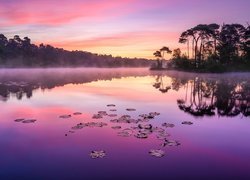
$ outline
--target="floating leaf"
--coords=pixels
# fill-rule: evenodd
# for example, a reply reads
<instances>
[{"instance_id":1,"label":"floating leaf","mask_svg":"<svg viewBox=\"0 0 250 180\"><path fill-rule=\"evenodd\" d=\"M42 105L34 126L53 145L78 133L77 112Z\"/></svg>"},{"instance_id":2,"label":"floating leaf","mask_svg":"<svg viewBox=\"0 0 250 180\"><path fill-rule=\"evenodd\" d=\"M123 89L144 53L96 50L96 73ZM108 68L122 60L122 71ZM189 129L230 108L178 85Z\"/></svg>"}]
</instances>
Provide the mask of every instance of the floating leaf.
<instances>
[{"instance_id":1,"label":"floating leaf","mask_svg":"<svg viewBox=\"0 0 250 180\"><path fill-rule=\"evenodd\" d=\"M107 107L115 107L117 105L113 104L108 104Z\"/></svg>"},{"instance_id":2,"label":"floating leaf","mask_svg":"<svg viewBox=\"0 0 250 180\"><path fill-rule=\"evenodd\" d=\"M163 123L162 126L167 128L170 127L168 128L172 128L176 125L169 123Z\"/></svg>"},{"instance_id":3,"label":"floating leaf","mask_svg":"<svg viewBox=\"0 0 250 180\"><path fill-rule=\"evenodd\" d=\"M124 129L120 132L118 132L118 136L126 137L130 137L133 133L133 130L131 129L125 128L127 129Z\"/></svg>"},{"instance_id":4,"label":"floating leaf","mask_svg":"<svg viewBox=\"0 0 250 180\"><path fill-rule=\"evenodd\" d=\"M136 134L135 137L140 139L144 139L148 138L148 134L140 132Z\"/></svg>"},{"instance_id":5,"label":"floating leaf","mask_svg":"<svg viewBox=\"0 0 250 180\"><path fill-rule=\"evenodd\" d=\"M163 132L159 133L156 137L157 137L157 139L161 140L165 140L166 138L170 136L171 135L165 132Z\"/></svg>"},{"instance_id":6,"label":"floating leaf","mask_svg":"<svg viewBox=\"0 0 250 180\"><path fill-rule=\"evenodd\" d=\"M152 116L159 116L161 114L158 112L150 112L149 115Z\"/></svg>"},{"instance_id":7,"label":"floating leaf","mask_svg":"<svg viewBox=\"0 0 250 180\"><path fill-rule=\"evenodd\" d=\"M183 122L182 123L182 124L187 125L192 125L194 123L190 121L185 121Z\"/></svg>"},{"instance_id":8,"label":"floating leaf","mask_svg":"<svg viewBox=\"0 0 250 180\"><path fill-rule=\"evenodd\" d=\"M34 119L29 119L27 120L23 120L22 123L33 123L38 120Z\"/></svg>"},{"instance_id":9,"label":"floating leaf","mask_svg":"<svg viewBox=\"0 0 250 180\"><path fill-rule=\"evenodd\" d=\"M16 119L13 121L17 122L21 122L26 119L19 118L21 119Z\"/></svg>"},{"instance_id":10,"label":"floating leaf","mask_svg":"<svg viewBox=\"0 0 250 180\"><path fill-rule=\"evenodd\" d=\"M95 114L91 117L94 119L100 119L104 117L100 114Z\"/></svg>"},{"instance_id":11,"label":"floating leaf","mask_svg":"<svg viewBox=\"0 0 250 180\"><path fill-rule=\"evenodd\" d=\"M73 113L73 115L82 115L82 113L80 112L77 112Z\"/></svg>"},{"instance_id":12,"label":"floating leaf","mask_svg":"<svg viewBox=\"0 0 250 180\"><path fill-rule=\"evenodd\" d=\"M103 116L107 116L108 115L106 111L98 111L98 114Z\"/></svg>"},{"instance_id":13,"label":"floating leaf","mask_svg":"<svg viewBox=\"0 0 250 180\"><path fill-rule=\"evenodd\" d=\"M85 124L81 123L80 124L76 124L78 125L72 127L71 129L76 130L81 129L86 126Z\"/></svg>"},{"instance_id":14,"label":"floating leaf","mask_svg":"<svg viewBox=\"0 0 250 180\"><path fill-rule=\"evenodd\" d=\"M161 145L164 146L178 146L182 144L178 141L172 140L165 140L165 142Z\"/></svg>"},{"instance_id":15,"label":"floating leaf","mask_svg":"<svg viewBox=\"0 0 250 180\"><path fill-rule=\"evenodd\" d=\"M164 156L165 154L166 153L162 150L158 149L153 149L149 151L149 153L151 156L158 157L159 158Z\"/></svg>"},{"instance_id":16,"label":"floating leaf","mask_svg":"<svg viewBox=\"0 0 250 180\"><path fill-rule=\"evenodd\" d=\"M93 151L90 153L90 157L93 159L102 158L106 156L106 155L105 151L101 150L99 151Z\"/></svg>"},{"instance_id":17,"label":"floating leaf","mask_svg":"<svg viewBox=\"0 0 250 180\"><path fill-rule=\"evenodd\" d=\"M114 109L111 109L108 111L113 111L113 112L118 110Z\"/></svg>"},{"instance_id":18,"label":"floating leaf","mask_svg":"<svg viewBox=\"0 0 250 180\"><path fill-rule=\"evenodd\" d=\"M153 125L152 127L152 124L146 124L144 125L140 124L137 126L141 129L152 129Z\"/></svg>"},{"instance_id":19,"label":"floating leaf","mask_svg":"<svg viewBox=\"0 0 250 180\"><path fill-rule=\"evenodd\" d=\"M139 133L143 133L149 135L153 133L154 132L150 129L141 129L140 128Z\"/></svg>"},{"instance_id":20,"label":"floating leaf","mask_svg":"<svg viewBox=\"0 0 250 180\"><path fill-rule=\"evenodd\" d=\"M144 119L148 119L149 120L150 119L154 119L155 116L148 114L142 114L138 116Z\"/></svg>"},{"instance_id":21,"label":"floating leaf","mask_svg":"<svg viewBox=\"0 0 250 180\"><path fill-rule=\"evenodd\" d=\"M63 115L59 116L59 118L64 118L62 119L71 118L71 115Z\"/></svg>"},{"instance_id":22,"label":"floating leaf","mask_svg":"<svg viewBox=\"0 0 250 180\"><path fill-rule=\"evenodd\" d=\"M112 117L116 117L118 115L116 114L110 114L107 116Z\"/></svg>"},{"instance_id":23,"label":"floating leaf","mask_svg":"<svg viewBox=\"0 0 250 180\"><path fill-rule=\"evenodd\" d=\"M128 119L132 117L129 115L122 115L121 118L126 119Z\"/></svg>"},{"instance_id":24,"label":"floating leaf","mask_svg":"<svg viewBox=\"0 0 250 180\"><path fill-rule=\"evenodd\" d=\"M113 126L110 128L117 130L117 129L121 129L121 126Z\"/></svg>"},{"instance_id":25,"label":"floating leaf","mask_svg":"<svg viewBox=\"0 0 250 180\"><path fill-rule=\"evenodd\" d=\"M149 114L140 114L139 117L146 118L148 115Z\"/></svg>"},{"instance_id":26,"label":"floating leaf","mask_svg":"<svg viewBox=\"0 0 250 180\"><path fill-rule=\"evenodd\" d=\"M130 111L136 111L136 109L132 108L128 108L125 110Z\"/></svg>"},{"instance_id":27,"label":"floating leaf","mask_svg":"<svg viewBox=\"0 0 250 180\"><path fill-rule=\"evenodd\" d=\"M153 127L152 129L154 132L163 133L165 132L165 129L157 127Z\"/></svg>"},{"instance_id":28,"label":"floating leaf","mask_svg":"<svg viewBox=\"0 0 250 180\"><path fill-rule=\"evenodd\" d=\"M89 122L84 124L87 126L90 127L101 127L106 126L109 124L102 122Z\"/></svg>"}]
</instances>

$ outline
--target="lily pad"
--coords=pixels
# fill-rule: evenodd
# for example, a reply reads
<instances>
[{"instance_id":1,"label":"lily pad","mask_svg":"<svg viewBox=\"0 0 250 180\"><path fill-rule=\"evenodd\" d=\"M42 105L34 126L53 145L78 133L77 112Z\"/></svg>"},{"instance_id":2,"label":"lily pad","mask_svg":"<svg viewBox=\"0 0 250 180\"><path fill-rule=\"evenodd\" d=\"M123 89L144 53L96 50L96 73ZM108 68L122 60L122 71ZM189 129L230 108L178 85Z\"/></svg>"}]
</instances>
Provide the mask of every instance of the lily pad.
<instances>
[{"instance_id":1,"label":"lily pad","mask_svg":"<svg viewBox=\"0 0 250 180\"><path fill-rule=\"evenodd\" d=\"M108 104L107 107L115 107L117 105L113 104Z\"/></svg>"},{"instance_id":2,"label":"lily pad","mask_svg":"<svg viewBox=\"0 0 250 180\"><path fill-rule=\"evenodd\" d=\"M124 129L122 131L118 132L118 136L124 137L128 137L132 136L133 132L133 130L128 128Z\"/></svg>"},{"instance_id":3,"label":"lily pad","mask_svg":"<svg viewBox=\"0 0 250 180\"><path fill-rule=\"evenodd\" d=\"M90 154L90 156L92 159L103 158L107 155L106 154L104 150L99 150L101 151L92 151Z\"/></svg>"},{"instance_id":4,"label":"lily pad","mask_svg":"<svg viewBox=\"0 0 250 180\"><path fill-rule=\"evenodd\" d=\"M13 121L17 122L21 122L26 119L20 118L20 119L16 119Z\"/></svg>"},{"instance_id":5,"label":"lily pad","mask_svg":"<svg viewBox=\"0 0 250 180\"><path fill-rule=\"evenodd\" d=\"M152 119L154 119L155 116L148 114L142 114L138 116L140 117L147 120Z\"/></svg>"},{"instance_id":6,"label":"lily pad","mask_svg":"<svg viewBox=\"0 0 250 180\"><path fill-rule=\"evenodd\" d=\"M100 119L104 117L100 114L95 114L91 117L94 119Z\"/></svg>"},{"instance_id":7,"label":"lily pad","mask_svg":"<svg viewBox=\"0 0 250 180\"><path fill-rule=\"evenodd\" d=\"M149 115L152 116L159 116L161 114L158 112L150 112Z\"/></svg>"},{"instance_id":8,"label":"lily pad","mask_svg":"<svg viewBox=\"0 0 250 180\"><path fill-rule=\"evenodd\" d=\"M78 125L72 127L71 129L76 130L81 129L86 126L85 124L81 123L80 124L76 124Z\"/></svg>"},{"instance_id":9,"label":"lily pad","mask_svg":"<svg viewBox=\"0 0 250 180\"><path fill-rule=\"evenodd\" d=\"M80 112L77 112L73 113L73 115L82 115L82 113Z\"/></svg>"},{"instance_id":10,"label":"lily pad","mask_svg":"<svg viewBox=\"0 0 250 180\"><path fill-rule=\"evenodd\" d=\"M128 108L125 110L130 111L136 111L136 109L132 108Z\"/></svg>"},{"instance_id":11,"label":"lily pad","mask_svg":"<svg viewBox=\"0 0 250 180\"><path fill-rule=\"evenodd\" d=\"M148 124L142 125L144 124L140 124L137 126L141 129L152 129L153 125L152 127L152 124Z\"/></svg>"},{"instance_id":12,"label":"lily pad","mask_svg":"<svg viewBox=\"0 0 250 180\"><path fill-rule=\"evenodd\" d=\"M155 132L160 133L164 133L165 131L165 129L157 127L153 127L152 130Z\"/></svg>"},{"instance_id":13,"label":"lily pad","mask_svg":"<svg viewBox=\"0 0 250 180\"><path fill-rule=\"evenodd\" d=\"M122 115L121 118L126 119L131 118L131 116L129 115Z\"/></svg>"},{"instance_id":14,"label":"lily pad","mask_svg":"<svg viewBox=\"0 0 250 180\"><path fill-rule=\"evenodd\" d=\"M112 126L111 128L115 130L120 129L121 129L121 126Z\"/></svg>"},{"instance_id":15,"label":"lily pad","mask_svg":"<svg viewBox=\"0 0 250 180\"><path fill-rule=\"evenodd\" d=\"M192 125L194 123L190 121L185 121L183 122L182 123L182 124L187 125Z\"/></svg>"},{"instance_id":16,"label":"lily pad","mask_svg":"<svg viewBox=\"0 0 250 180\"><path fill-rule=\"evenodd\" d=\"M141 129L140 128L139 133L143 133L149 135L153 133L154 132L150 129Z\"/></svg>"},{"instance_id":17,"label":"lily pad","mask_svg":"<svg viewBox=\"0 0 250 180\"><path fill-rule=\"evenodd\" d=\"M129 134L131 133L124 131L126 132L122 131L117 133L119 135L117 136L125 137L129 137L133 134Z\"/></svg>"},{"instance_id":18,"label":"lily pad","mask_svg":"<svg viewBox=\"0 0 250 180\"><path fill-rule=\"evenodd\" d=\"M139 133L136 134L135 137L140 139L144 139L148 138L148 134L139 132Z\"/></svg>"},{"instance_id":19,"label":"lily pad","mask_svg":"<svg viewBox=\"0 0 250 180\"><path fill-rule=\"evenodd\" d=\"M146 118L148 115L149 114L140 114L139 117Z\"/></svg>"},{"instance_id":20,"label":"lily pad","mask_svg":"<svg viewBox=\"0 0 250 180\"><path fill-rule=\"evenodd\" d=\"M38 120L34 119L29 119L27 120L23 120L22 123L33 123Z\"/></svg>"},{"instance_id":21,"label":"lily pad","mask_svg":"<svg viewBox=\"0 0 250 180\"><path fill-rule=\"evenodd\" d=\"M164 156L165 154L166 153L162 150L158 149L153 149L149 151L149 154L152 156L159 158Z\"/></svg>"},{"instance_id":22,"label":"lily pad","mask_svg":"<svg viewBox=\"0 0 250 180\"><path fill-rule=\"evenodd\" d=\"M164 144L160 144L164 147L167 146L178 146L182 144L178 141L172 140L164 140L166 141L162 143Z\"/></svg>"},{"instance_id":23,"label":"lily pad","mask_svg":"<svg viewBox=\"0 0 250 180\"><path fill-rule=\"evenodd\" d=\"M118 115L116 114L108 114L109 117L116 117Z\"/></svg>"},{"instance_id":24,"label":"lily pad","mask_svg":"<svg viewBox=\"0 0 250 180\"><path fill-rule=\"evenodd\" d=\"M111 109L108 111L114 112L118 110L115 109Z\"/></svg>"},{"instance_id":25,"label":"lily pad","mask_svg":"<svg viewBox=\"0 0 250 180\"><path fill-rule=\"evenodd\" d=\"M67 119L67 118L71 118L71 115L62 115L58 117L60 118Z\"/></svg>"},{"instance_id":26,"label":"lily pad","mask_svg":"<svg viewBox=\"0 0 250 180\"><path fill-rule=\"evenodd\" d=\"M163 140L167 140L165 139L171 135L165 132L162 133L159 133L156 137L158 138L156 139Z\"/></svg>"},{"instance_id":27,"label":"lily pad","mask_svg":"<svg viewBox=\"0 0 250 180\"><path fill-rule=\"evenodd\" d=\"M101 127L106 126L109 124L102 122L89 122L84 124L88 127Z\"/></svg>"},{"instance_id":28,"label":"lily pad","mask_svg":"<svg viewBox=\"0 0 250 180\"><path fill-rule=\"evenodd\" d=\"M98 111L98 114L103 116L107 116L108 115L106 111Z\"/></svg>"},{"instance_id":29,"label":"lily pad","mask_svg":"<svg viewBox=\"0 0 250 180\"><path fill-rule=\"evenodd\" d=\"M167 128L170 127L168 128L172 128L176 125L169 123L163 123L162 126Z\"/></svg>"}]
</instances>

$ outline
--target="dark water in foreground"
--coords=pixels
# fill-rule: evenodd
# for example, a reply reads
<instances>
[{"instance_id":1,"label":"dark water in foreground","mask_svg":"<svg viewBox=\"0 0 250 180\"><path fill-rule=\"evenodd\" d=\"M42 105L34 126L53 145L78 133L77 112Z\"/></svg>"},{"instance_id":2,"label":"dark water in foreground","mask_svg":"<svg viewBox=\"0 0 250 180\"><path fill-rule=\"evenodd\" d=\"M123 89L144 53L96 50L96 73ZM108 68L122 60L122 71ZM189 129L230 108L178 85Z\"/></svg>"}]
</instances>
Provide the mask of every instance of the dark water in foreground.
<instances>
[{"instance_id":1,"label":"dark water in foreground","mask_svg":"<svg viewBox=\"0 0 250 180\"><path fill-rule=\"evenodd\" d=\"M101 179L212 179L250 179L250 172L250 74L246 73L236 73L217 75L184 73L180 72L151 72L145 69L53 69L37 70L0 70L0 169L0 179L84 179L88 180ZM90 152L104 150L106 155L104 158L91 159ZM156 157L149 153L152 150L163 150L156 152L164 153L164 157ZM60 118L61 115L70 115L70 118ZM36 119L34 123L25 120ZM94 113L97 118L93 118Z\"/></svg>"}]
</instances>

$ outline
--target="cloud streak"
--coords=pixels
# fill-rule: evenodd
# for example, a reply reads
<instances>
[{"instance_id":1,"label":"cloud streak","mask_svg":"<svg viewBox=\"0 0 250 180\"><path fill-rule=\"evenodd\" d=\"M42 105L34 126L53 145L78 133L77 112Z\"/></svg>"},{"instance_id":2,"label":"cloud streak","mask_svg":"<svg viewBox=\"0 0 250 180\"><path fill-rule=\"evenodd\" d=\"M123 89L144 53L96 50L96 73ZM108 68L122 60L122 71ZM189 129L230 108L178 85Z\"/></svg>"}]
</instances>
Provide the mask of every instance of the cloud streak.
<instances>
[{"instance_id":1,"label":"cloud streak","mask_svg":"<svg viewBox=\"0 0 250 180\"><path fill-rule=\"evenodd\" d=\"M75 20L98 20L115 17L123 14L129 13L130 9L125 9L121 11L116 11L119 9L133 2L133 0L123 0L119 1L109 0L96 1L98 0L90 1L75 1L73 2L64 0L60 1L36 0L38 1L19 0L21 1L8 1L1 3L0 13L1 17L3 17L6 26L7 25L35 24L54 25L58 25L71 22Z\"/></svg>"}]
</instances>

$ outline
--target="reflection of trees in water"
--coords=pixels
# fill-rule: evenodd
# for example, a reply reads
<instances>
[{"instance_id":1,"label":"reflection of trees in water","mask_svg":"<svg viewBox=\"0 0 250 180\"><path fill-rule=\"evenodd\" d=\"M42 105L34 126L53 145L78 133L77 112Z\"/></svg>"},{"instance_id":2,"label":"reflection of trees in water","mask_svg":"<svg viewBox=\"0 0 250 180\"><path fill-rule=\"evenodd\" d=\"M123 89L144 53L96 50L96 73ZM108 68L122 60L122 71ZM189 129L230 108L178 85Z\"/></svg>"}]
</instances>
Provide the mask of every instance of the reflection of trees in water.
<instances>
[{"instance_id":1,"label":"reflection of trees in water","mask_svg":"<svg viewBox=\"0 0 250 180\"><path fill-rule=\"evenodd\" d=\"M216 93L218 114L224 116L236 116L242 113L245 117L250 115L250 81L244 81L246 82L234 83L223 83L218 86Z\"/></svg>"},{"instance_id":2,"label":"reflection of trees in water","mask_svg":"<svg viewBox=\"0 0 250 180\"><path fill-rule=\"evenodd\" d=\"M159 75L158 75L156 79L156 81L153 85L153 87L154 87L159 90L159 91L163 93L167 93L171 88L171 86L167 85L166 86L167 82L165 85L163 78L163 76Z\"/></svg>"},{"instance_id":3,"label":"reflection of trees in water","mask_svg":"<svg viewBox=\"0 0 250 180\"><path fill-rule=\"evenodd\" d=\"M22 82L19 83L15 82L7 82L5 83L0 83L0 100L7 101L11 95L17 96L15 97L19 100L21 100L25 95L28 98L32 97L33 90L37 89L38 87L38 86L30 84L29 84Z\"/></svg>"},{"instance_id":4,"label":"reflection of trees in water","mask_svg":"<svg viewBox=\"0 0 250 180\"><path fill-rule=\"evenodd\" d=\"M136 76L144 76L149 73L146 71L135 70L133 71L129 70L115 69L110 70L110 69L105 70L95 69L88 69L50 69L44 70L46 69L22 70L6 70L0 71L0 100L7 101L11 97L15 97L20 100L24 97L31 98L34 90L40 89L44 90L48 89L52 89L59 86L63 86L67 84L80 84L87 83L100 80L111 80L114 78L118 78Z\"/></svg>"},{"instance_id":5,"label":"reflection of trees in water","mask_svg":"<svg viewBox=\"0 0 250 180\"><path fill-rule=\"evenodd\" d=\"M214 116L216 113L220 116L227 116L231 117L236 116L241 114L244 116L250 116L250 80L237 80L233 81L232 79L218 80L209 80L202 78L195 77L193 78L172 78L170 89L177 91L181 88L185 90L185 96L178 99L177 102L179 109L194 116ZM158 76L156 79L156 82L153 86L158 89L160 85L165 83L158 80L163 80L163 77Z\"/></svg>"},{"instance_id":6,"label":"reflection of trees in water","mask_svg":"<svg viewBox=\"0 0 250 180\"><path fill-rule=\"evenodd\" d=\"M216 82L205 82L198 78L194 78L196 79L188 81L184 86L186 91L185 98L186 99L181 99L177 100L180 109L191 114L195 116L202 116L206 115L210 116L215 115L215 101L214 103L215 98L214 94L216 86Z\"/></svg>"}]
</instances>

